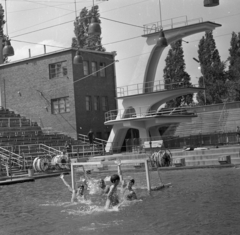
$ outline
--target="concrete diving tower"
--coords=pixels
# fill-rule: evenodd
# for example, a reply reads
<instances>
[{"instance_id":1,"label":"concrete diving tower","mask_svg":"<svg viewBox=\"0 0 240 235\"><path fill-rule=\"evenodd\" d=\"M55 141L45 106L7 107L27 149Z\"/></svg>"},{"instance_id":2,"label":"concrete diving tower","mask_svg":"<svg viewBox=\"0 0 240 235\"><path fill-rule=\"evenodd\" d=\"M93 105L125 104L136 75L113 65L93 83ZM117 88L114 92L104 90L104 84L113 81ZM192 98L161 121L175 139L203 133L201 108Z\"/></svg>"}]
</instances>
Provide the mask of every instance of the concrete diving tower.
<instances>
[{"instance_id":1,"label":"concrete diving tower","mask_svg":"<svg viewBox=\"0 0 240 235\"><path fill-rule=\"evenodd\" d=\"M129 128L134 128L139 130L139 138L147 140L150 132L152 137L162 138L161 137L157 128L167 123L188 122L197 115L187 113L181 108L169 110L161 112L159 107L163 104L172 99L181 96L197 92L203 89L198 87L198 85L194 85L190 87L183 84L168 84L166 85L156 80L156 73L160 58L165 47L159 46L157 43L159 36L159 32L142 35L147 38L146 43L141 54L148 54L148 56L141 56L138 62L133 76L129 85L117 88L117 98L119 101L119 105L122 105L123 109L110 111L106 113L105 120L105 125L113 125L106 147L106 152L113 150L117 150L121 149L126 133ZM194 34L212 30L222 25L207 21L170 29L164 31L168 44ZM149 54L149 49L152 52Z\"/></svg>"}]
</instances>

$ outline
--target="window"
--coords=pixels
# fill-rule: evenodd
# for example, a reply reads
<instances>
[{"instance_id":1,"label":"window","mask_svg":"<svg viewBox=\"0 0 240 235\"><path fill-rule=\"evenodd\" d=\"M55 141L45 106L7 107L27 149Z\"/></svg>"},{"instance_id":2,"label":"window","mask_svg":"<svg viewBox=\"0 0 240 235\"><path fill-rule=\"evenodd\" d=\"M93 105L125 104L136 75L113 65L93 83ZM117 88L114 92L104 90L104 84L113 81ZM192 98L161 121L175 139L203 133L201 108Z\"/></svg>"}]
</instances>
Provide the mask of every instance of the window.
<instances>
[{"instance_id":1,"label":"window","mask_svg":"<svg viewBox=\"0 0 240 235\"><path fill-rule=\"evenodd\" d=\"M94 96L94 110L97 111L99 110L99 96Z\"/></svg>"},{"instance_id":2,"label":"window","mask_svg":"<svg viewBox=\"0 0 240 235\"><path fill-rule=\"evenodd\" d=\"M105 70L106 64L104 63L100 63L100 69L99 67L100 71L100 75L101 77L105 77Z\"/></svg>"},{"instance_id":3,"label":"window","mask_svg":"<svg viewBox=\"0 0 240 235\"><path fill-rule=\"evenodd\" d=\"M84 75L88 75L89 73L89 68L88 61L83 61L83 71Z\"/></svg>"},{"instance_id":4,"label":"window","mask_svg":"<svg viewBox=\"0 0 240 235\"><path fill-rule=\"evenodd\" d=\"M85 97L86 103L86 109L87 111L91 111L92 110L91 103L91 96L87 96Z\"/></svg>"},{"instance_id":5,"label":"window","mask_svg":"<svg viewBox=\"0 0 240 235\"><path fill-rule=\"evenodd\" d=\"M50 64L49 67L50 79L55 78L57 78L62 77L67 75L67 68L66 61L62 61L64 62L53 63L55 64Z\"/></svg>"},{"instance_id":6,"label":"window","mask_svg":"<svg viewBox=\"0 0 240 235\"><path fill-rule=\"evenodd\" d=\"M52 114L65 113L70 112L70 106L69 97L64 97L62 98L54 99L51 101L52 109Z\"/></svg>"},{"instance_id":7,"label":"window","mask_svg":"<svg viewBox=\"0 0 240 235\"><path fill-rule=\"evenodd\" d=\"M96 74L97 68L97 63L95 62L91 62L92 68L92 74L93 72L92 76L97 76L97 72Z\"/></svg>"},{"instance_id":8,"label":"window","mask_svg":"<svg viewBox=\"0 0 240 235\"><path fill-rule=\"evenodd\" d=\"M102 109L103 111L107 111L108 109L108 97L102 97Z\"/></svg>"}]
</instances>

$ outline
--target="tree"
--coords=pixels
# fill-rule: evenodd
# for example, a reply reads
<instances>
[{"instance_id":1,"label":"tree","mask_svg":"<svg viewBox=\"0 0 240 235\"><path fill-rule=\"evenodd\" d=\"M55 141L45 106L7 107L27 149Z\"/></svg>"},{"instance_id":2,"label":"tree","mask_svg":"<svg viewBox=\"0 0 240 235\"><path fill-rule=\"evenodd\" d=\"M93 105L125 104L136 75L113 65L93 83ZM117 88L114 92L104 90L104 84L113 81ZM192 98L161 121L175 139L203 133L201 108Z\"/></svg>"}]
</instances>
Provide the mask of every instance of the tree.
<instances>
[{"instance_id":1,"label":"tree","mask_svg":"<svg viewBox=\"0 0 240 235\"><path fill-rule=\"evenodd\" d=\"M185 65L183 52L182 45L182 40L179 40L171 44L171 48L168 53L166 60L166 65L163 71L164 73L164 77L165 89L169 89L186 86L193 86L190 82L190 78L189 74L185 71L186 65ZM194 95L191 94L187 95L181 96L169 101L166 103L166 107L177 107L191 104L193 101L193 96ZM173 84L171 85L166 85L168 84Z\"/></svg>"},{"instance_id":2,"label":"tree","mask_svg":"<svg viewBox=\"0 0 240 235\"><path fill-rule=\"evenodd\" d=\"M216 47L215 41L213 37L212 31L207 31L200 41L199 44L198 56L200 63L202 75L199 79L199 87L205 87L206 104L210 104L219 103L223 102L223 99L227 97L227 88L226 84L228 75L225 70L226 66L225 62L221 61L218 49ZM201 104L205 104L204 92L200 91L197 95L197 101Z\"/></svg>"},{"instance_id":3,"label":"tree","mask_svg":"<svg viewBox=\"0 0 240 235\"><path fill-rule=\"evenodd\" d=\"M4 16L4 11L1 4L0 5L0 13L1 11L0 18L0 38L1 36L3 40L2 43L3 43L2 47L4 47L5 41L9 38L4 34L3 29L5 23ZM7 63L8 61L8 57L4 57L3 60L4 63Z\"/></svg>"},{"instance_id":4,"label":"tree","mask_svg":"<svg viewBox=\"0 0 240 235\"><path fill-rule=\"evenodd\" d=\"M232 36L230 43L230 47L229 51L230 55L228 58L229 63L228 78L228 85L229 101L240 101L240 33L238 33L238 35L234 32L233 31Z\"/></svg>"},{"instance_id":5,"label":"tree","mask_svg":"<svg viewBox=\"0 0 240 235\"><path fill-rule=\"evenodd\" d=\"M98 10L98 6L94 5L91 9L92 10L89 10L85 7L82 9L79 15L76 19L74 23L74 30L75 36L77 36L72 39L72 47L77 48L81 48L90 50L105 51L105 47L102 47L101 40L102 39L99 34L94 36L92 35L88 35L88 31L89 25L91 21L91 17L94 16L98 22L99 23L101 23L100 18L99 20L100 15Z\"/></svg>"}]
</instances>

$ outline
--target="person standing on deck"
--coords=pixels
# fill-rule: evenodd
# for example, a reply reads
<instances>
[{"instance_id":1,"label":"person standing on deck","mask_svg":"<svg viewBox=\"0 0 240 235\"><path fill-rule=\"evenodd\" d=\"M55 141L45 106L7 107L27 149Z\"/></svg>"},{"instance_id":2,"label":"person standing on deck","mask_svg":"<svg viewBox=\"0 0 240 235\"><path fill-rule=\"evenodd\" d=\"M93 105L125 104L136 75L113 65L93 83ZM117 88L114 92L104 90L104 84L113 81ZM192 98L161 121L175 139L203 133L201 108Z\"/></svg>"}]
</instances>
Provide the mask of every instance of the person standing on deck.
<instances>
[{"instance_id":1,"label":"person standing on deck","mask_svg":"<svg viewBox=\"0 0 240 235\"><path fill-rule=\"evenodd\" d=\"M90 131L88 133L89 143L92 144L93 144L94 136L94 134L91 128Z\"/></svg>"}]
</instances>

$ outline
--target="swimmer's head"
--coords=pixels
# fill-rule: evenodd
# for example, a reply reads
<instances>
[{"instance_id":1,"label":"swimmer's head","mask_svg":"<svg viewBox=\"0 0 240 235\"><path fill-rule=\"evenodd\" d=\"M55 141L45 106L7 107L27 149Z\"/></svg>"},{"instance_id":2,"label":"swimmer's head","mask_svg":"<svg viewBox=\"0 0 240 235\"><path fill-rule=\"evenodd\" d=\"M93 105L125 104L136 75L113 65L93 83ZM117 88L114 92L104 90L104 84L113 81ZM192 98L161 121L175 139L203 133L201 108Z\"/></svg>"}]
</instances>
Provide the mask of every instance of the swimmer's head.
<instances>
[{"instance_id":1,"label":"swimmer's head","mask_svg":"<svg viewBox=\"0 0 240 235\"><path fill-rule=\"evenodd\" d=\"M119 183L120 179L119 175L115 174L111 176L110 180L112 183ZM118 181L119 182L117 182L117 181Z\"/></svg>"},{"instance_id":2,"label":"swimmer's head","mask_svg":"<svg viewBox=\"0 0 240 235\"><path fill-rule=\"evenodd\" d=\"M129 189L135 184L135 180L134 179L130 179L128 183L128 187Z\"/></svg>"},{"instance_id":3,"label":"swimmer's head","mask_svg":"<svg viewBox=\"0 0 240 235\"><path fill-rule=\"evenodd\" d=\"M129 182L130 182L134 185L135 184L135 180L134 179L130 179Z\"/></svg>"},{"instance_id":4,"label":"swimmer's head","mask_svg":"<svg viewBox=\"0 0 240 235\"><path fill-rule=\"evenodd\" d=\"M102 179L100 179L98 183L100 188L104 188L106 185L104 180Z\"/></svg>"},{"instance_id":5,"label":"swimmer's head","mask_svg":"<svg viewBox=\"0 0 240 235\"><path fill-rule=\"evenodd\" d=\"M78 185L77 189L78 188L80 190L84 190L84 186L85 185L82 184Z\"/></svg>"}]
</instances>

